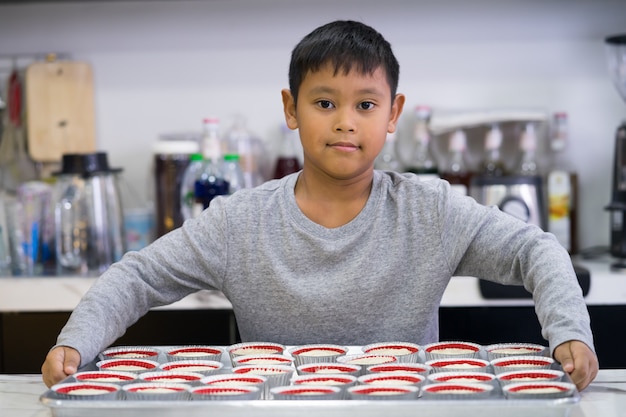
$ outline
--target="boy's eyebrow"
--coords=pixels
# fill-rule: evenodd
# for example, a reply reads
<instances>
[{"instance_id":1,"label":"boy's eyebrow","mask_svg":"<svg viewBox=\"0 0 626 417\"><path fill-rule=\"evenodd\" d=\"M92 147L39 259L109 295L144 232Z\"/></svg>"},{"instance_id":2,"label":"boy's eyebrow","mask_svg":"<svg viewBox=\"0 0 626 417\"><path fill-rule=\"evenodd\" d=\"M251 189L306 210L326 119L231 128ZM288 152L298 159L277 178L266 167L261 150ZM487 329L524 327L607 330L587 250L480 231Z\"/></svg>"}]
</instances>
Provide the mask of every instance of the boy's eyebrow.
<instances>
[{"instance_id":1,"label":"boy's eyebrow","mask_svg":"<svg viewBox=\"0 0 626 417\"><path fill-rule=\"evenodd\" d=\"M339 90L326 86L318 86L310 90L310 93L315 94L330 94L337 93ZM369 95L384 95L384 92L382 92L378 89L374 88L364 88L356 91L358 94Z\"/></svg>"}]
</instances>

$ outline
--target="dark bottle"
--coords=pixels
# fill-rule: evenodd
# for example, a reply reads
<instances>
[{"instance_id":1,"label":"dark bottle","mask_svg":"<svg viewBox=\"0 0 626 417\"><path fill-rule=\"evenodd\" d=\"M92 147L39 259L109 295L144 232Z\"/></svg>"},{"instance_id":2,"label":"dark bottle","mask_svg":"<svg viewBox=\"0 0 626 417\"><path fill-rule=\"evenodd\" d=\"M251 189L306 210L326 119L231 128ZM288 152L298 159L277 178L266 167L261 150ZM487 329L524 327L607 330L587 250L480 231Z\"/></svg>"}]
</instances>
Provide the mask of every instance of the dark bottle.
<instances>
[{"instance_id":1,"label":"dark bottle","mask_svg":"<svg viewBox=\"0 0 626 417\"><path fill-rule=\"evenodd\" d=\"M416 174L422 179L427 180L435 178L439 178L439 171L436 160L432 155L430 149L430 143L431 135L429 130L429 126L431 115L431 109L429 106L421 105L416 107L416 117L415 128L413 136L412 151L412 156L410 161L405 170Z\"/></svg>"},{"instance_id":2,"label":"dark bottle","mask_svg":"<svg viewBox=\"0 0 626 417\"><path fill-rule=\"evenodd\" d=\"M195 203L196 201L194 217L197 217L199 210L200 212L208 207L213 198L220 195L228 195L230 187L228 183L220 174L213 172L219 170L212 161L208 161L205 170L197 180L194 185Z\"/></svg>"},{"instance_id":3,"label":"dark bottle","mask_svg":"<svg viewBox=\"0 0 626 417\"><path fill-rule=\"evenodd\" d=\"M294 131L283 125L282 132L282 141L279 153L275 165L273 178L278 179L290 174L297 172L301 169L300 161L297 156L296 149L298 142L298 138Z\"/></svg>"},{"instance_id":4,"label":"dark bottle","mask_svg":"<svg viewBox=\"0 0 626 417\"><path fill-rule=\"evenodd\" d=\"M155 195L156 200L155 237L157 238L181 226L185 219L183 213L180 196L183 178L190 161L190 154L198 151L197 139L189 138L169 138L164 137L154 144L154 161Z\"/></svg>"},{"instance_id":5,"label":"dark bottle","mask_svg":"<svg viewBox=\"0 0 626 417\"><path fill-rule=\"evenodd\" d=\"M493 176L493 177L506 175L506 170L505 165L502 159L500 150L502 143L502 133L498 124L493 124L487 133L485 139L485 156L482 165L481 174L484 176Z\"/></svg>"},{"instance_id":6,"label":"dark bottle","mask_svg":"<svg viewBox=\"0 0 626 417\"><path fill-rule=\"evenodd\" d=\"M467 142L465 133L461 130L456 130L450 137L448 148L449 152L449 158L447 163L442 172L442 178L450 183L452 189L464 195L468 195L471 178L472 174L467 167L465 158L466 156Z\"/></svg>"}]
</instances>

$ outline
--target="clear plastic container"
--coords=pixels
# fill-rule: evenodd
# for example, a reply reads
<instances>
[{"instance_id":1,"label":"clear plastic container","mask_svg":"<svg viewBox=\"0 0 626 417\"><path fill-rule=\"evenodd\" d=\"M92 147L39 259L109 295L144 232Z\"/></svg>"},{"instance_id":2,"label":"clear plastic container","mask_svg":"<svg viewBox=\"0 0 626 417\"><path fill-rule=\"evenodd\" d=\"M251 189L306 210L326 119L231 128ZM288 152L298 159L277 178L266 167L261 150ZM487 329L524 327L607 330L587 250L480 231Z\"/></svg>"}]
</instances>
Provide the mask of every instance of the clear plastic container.
<instances>
[{"instance_id":1,"label":"clear plastic container","mask_svg":"<svg viewBox=\"0 0 626 417\"><path fill-rule=\"evenodd\" d=\"M186 169L181 184L180 200L181 212L184 221L193 217L193 210L195 199L195 182L202 172L204 166L203 161L203 157L201 153L192 153L189 158L189 164Z\"/></svg>"},{"instance_id":2,"label":"clear plastic container","mask_svg":"<svg viewBox=\"0 0 626 417\"><path fill-rule=\"evenodd\" d=\"M415 109L414 116L415 114L414 129L412 135L406 136L404 141L398 143L399 149L395 150L398 156L405 155L406 159L404 160L405 170L416 174L423 180L429 180L439 178L439 169L437 161L431 151L431 142L430 121L432 113L431 107L426 105L418 105Z\"/></svg>"},{"instance_id":3,"label":"clear plastic container","mask_svg":"<svg viewBox=\"0 0 626 417\"><path fill-rule=\"evenodd\" d=\"M236 115L231 126L225 133L224 137L226 144L226 154L235 154L239 155L239 162L244 180L244 184L243 188L252 188L260 185L269 177L268 172L270 168L270 162L265 144L260 138L248 129L245 116L241 115Z\"/></svg>"},{"instance_id":4,"label":"clear plastic container","mask_svg":"<svg viewBox=\"0 0 626 417\"><path fill-rule=\"evenodd\" d=\"M232 194L237 191L246 187L245 179L240 163L240 156L237 154L224 154L223 171L224 179L229 185L229 194Z\"/></svg>"}]
</instances>

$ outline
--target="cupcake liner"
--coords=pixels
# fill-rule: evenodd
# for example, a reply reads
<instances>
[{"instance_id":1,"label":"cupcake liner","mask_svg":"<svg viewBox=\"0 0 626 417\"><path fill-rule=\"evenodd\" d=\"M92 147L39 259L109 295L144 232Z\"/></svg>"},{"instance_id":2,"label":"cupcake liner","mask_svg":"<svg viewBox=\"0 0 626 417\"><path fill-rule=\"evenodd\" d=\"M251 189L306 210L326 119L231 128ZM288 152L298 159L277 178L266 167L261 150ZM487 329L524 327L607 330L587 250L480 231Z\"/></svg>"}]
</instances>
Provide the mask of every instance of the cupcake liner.
<instances>
[{"instance_id":1,"label":"cupcake liner","mask_svg":"<svg viewBox=\"0 0 626 417\"><path fill-rule=\"evenodd\" d=\"M495 375L491 373L481 372L471 372L439 372L429 375L427 378L430 383L471 383L469 384L480 383L489 384L498 383Z\"/></svg>"},{"instance_id":2,"label":"cupcake liner","mask_svg":"<svg viewBox=\"0 0 626 417\"><path fill-rule=\"evenodd\" d=\"M111 383L119 385L138 381L137 380L138 374L130 372L112 371L81 371L72 375L72 379L77 382L99 382Z\"/></svg>"},{"instance_id":3,"label":"cupcake liner","mask_svg":"<svg viewBox=\"0 0 626 417\"><path fill-rule=\"evenodd\" d=\"M436 372L427 377L428 382L432 384L440 383L459 384L484 384L492 386L494 389L492 394L500 394L500 384L495 375L491 373L483 372Z\"/></svg>"},{"instance_id":4,"label":"cupcake liner","mask_svg":"<svg viewBox=\"0 0 626 417\"><path fill-rule=\"evenodd\" d=\"M224 350L223 348L215 346L199 345L188 345L179 347L171 348L165 351L166 360L169 362L180 360L202 360L221 361Z\"/></svg>"},{"instance_id":5,"label":"cupcake liner","mask_svg":"<svg viewBox=\"0 0 626 417\"><path fill-rule=\"evenodd\" d=\"M143 382L159 382L174 383L197 384L206 376L198 372L173 371L164 371L146 372L139 375L139 379Z\"/></svg>"},{"instance_id":6,"label":"cupcake liner","mask_svg":"<svg viewBox=\"0 0 626 417\"><path fill-rule=\"evenodd\" d=\"M51 388L52 396L57 399L75 400L80 401L88 400L92 401L109 400L117 400L121 391L121 386L116 384L93 382L69 382L53 385Z\"/></svg>"},{"instance_id":7,"label":"cupcake liner","mask_svg":"<svg viewBox=\"0 0 626 417\"><path fill-rule=\"evenodd\" d=\"M561 382L550 382L544 381L542 382L534 382L514 383L503 386L502 389L504 396L508 399L553 399L570 397L575 393L576 389L575 385L571 383Z\"/></svg>"},{"instance_id":8,"label":"cupcake liner","mask_svg":"<svg viewBox=\"0 0 626 417\"><path fill-rule=\"evenodd\" d=\"M549 369L542 370L526 370L502 372L496 375L498 382L503 386L513 383L530 382L561 382L564 375L564 371Z\"/></svg>"},{"instance_id":9,"label":"cupcake liner","mask_svg":"<svg viewBox=\"0 0 626 417\"><path fill-rule=\"evenodd\" d=\"M427 363L425 364L431 366L433 372L490 372L490 362L482 359L474 358L449 358L445 359L436 359L425 362Z\"/></svg>"},{"instance_id":10,"label":"cupcake liner","mask_svg":"<svg viewBox=\"0 0 626 417\"><path fill-rule=\"evenodd\" d=\"M189 391L191 387L187 384L159 382L139 382L122 386L124 397L127 400L174 401L180 401L187 400Z\"/></svg>"},{"instance_id":11,"label":"cupcake liner","mask_svg":"<svg viewBox=\"0 0 626 417\"><path fill-rule=\"evenodd\" d=\"M99 370L108 371L119 371L135 373L139 373L158 370L159 362L145 359L107 359L96 362L96 365Z\"/></svg>"},{"instance_id":12,"label":"cupcake liner","mask_svg":"<svg viewBox=\"0 0 626 417\"><path fill-rule=\"evenodd\" d=\"M432 367L428 365L420 363L392 363L390 364L374 365L366 368L366 374L373 373L387 373L391 372L410 373L416 373L425 376L429 375L432 371Z\"/></svg>"},{"instance_id":13,"label":"cupcake liner","mask_svg":"<svg viewBox=\"0 0 626 417\"><path fill-rule=\"evenodd\" d=\"M420 346L414 343L402 342L386 342L382 343L376 343L367 345L362 347L362 351L366 354L385 355L391 355L397 358L398 362L405 363L414 363L419 362Z\"/></svg>"},{"instance_id":14,"label":"cupcake liner","mask_svg":"<svg viewBox=\"0 0 626 417\"><path fill-rule=\"evenodd\" d=\"M367 374L358 378L357 383L363 385L380 385L395 386L399 385L406 386L414 386L419 387L425 383L426 379L425 377L419 374L411 373L397 373L383 373Z\"/></svg>"},{"instance_id":15,"label":"cupcake liner","mask_svg":"<svg viewBox=\"0 0 626 417\"><path fill-rule=\"evenodd\" d=\"M482 346L478 344L470 342L454 341L450 341L448 342L437 342L426 345L422 347L426 361L437 359L453 358L479 358L481 352Z\"/></svg>"},{"instance_id":16,"label":"cupcake liner","mask_svg":"<svg viewBox=\"0 0 626 417\"><path fill-rule=\"evenodd\" d=\"M549 348L538 344L526 343L499 343L486 346L484 349L487 355L487 359L491 361L492 360L504 357L519 356L545 356Z\"/></svg>"},{"instance_id":17,"label":"cupcake liner","mask_svg":"<svg viewBox=\"0 0 626 417\"><path fill-rule=\"evenodd\" d=\"M373 400L382 401L415 400L419 399L420 387L410 386L400 386L396 385L392 386L380 385L359 385L348 388L348 395L351 400Z\"/></svg>"},{"instance_id":18,"label":"cupcake liner","mask_svg":"<svg viewBox=\"0 0 626 417\"><path fill-rule=\"evenodd\" d=\"M227 347L226 351L229 355L232 364L233 359L238 356L248 355L255 354L253 355L274 354L283 354L287 348L284 345L271 342L242 342Z\"/></svg>"},{"instance_id":19,"label":"cupcake liner","mask_svg":"<svg viewBox=\"0 0 626 417\"><path fill-rule=\"evenodd\" d=\"M205 401L221 401L219 400L233 401L260 400L262 392L260 388L256 386L198 386L190 389L189 394L189 399L196 401L200 400Z\"/></svg>"},{"instance_id":20,"label":"cupcake liner","mask_svg":"<svg viewBox=\"0 0 626 417\"><path fill-rule=\"evenodd\" d=\"M248 355L238 356L232 359L233 367L245 365L282 365L291 366L294 362L293 358L285 355L279 354L267 354L263 355Z\"/></svg>"},{"instance_id":21,"label":"cupcake liner","mask_svg":"<svg viewBox=\"0 0 626 417\"><path fill-rule=\"evenodd\" d=\"M205 385L219 386L223 386L227 387L232 386L255 386L263 390L267 383L267 379L265 376L252 374L249 373L245 374L227 373L229 374L221 374L204 377L200 382Z\"/></svg>"},{"instance_id":22,"label":"cupcake liner","mask_svg":"<svg viewBox=\"0 0 626 417\"><path fill-rule=\"evenodd\" d=\"M327 385L344 387L356 385L357 381L357 377L346 374L309 374L307 375L297 375L293 377L292 382L293 385L320 385L324 386Z\"/></svg>"},{"instance_id":23,"label":"cupcake liner","mask_svg":"<svg viewBox=\"0 0 626 417\"><path fill-rule=\"evenodd\" d=\"M198 373L207 376L220 372L224 365L222 362L203 360L176 360L178 361L167 362L160 365L159 368L163 371L190 372Z\"/></svg>"},{"instance_id":24,"label":"cupcake liner","mask_svg":"<svg viewBox=\"0 0 626 417\"><path fill-rule=\"evenodd\" d=\"M294 365L297 366L310 363L335 362L338 357L346 355L349 348L338 345L330 344L309 344L293 347L288 349L288 353L294 358Z\"/></svg>"},{"instance_id":25,"label":"cupcake liner","mask_svg":"<svg viewBox=\"0 0 626 417\"><path fill-rule=\"evenodd\" d=\"M268 400L270 389L279 386L289 385L291 379L295 371L295 370L292 366L278 365L243 365L232 369L233 373L241 375L251 374L264 376L267 380L262 397Z\"/></svg>"},{"instance_id":26,"label":"cupcake liner","mask_svg":"<svg viewBox=\"0 0 626 417\"><path fill-rule=\"evenodd\" d=\"M398 359L394 356L388 355L380 355L368 354L362 353L364 354L355 354L342 356L337 358L337 362L343 364L352 364L361 366L362 368L359 376L365 374L367 366L382 364L397 363Z\"/></svg>"},{"instance_id":27,"label":"cupcake liner","mask_svg":"<svg viewBox=\"0 0 626 417\"><path fill-rule=\"evenodd\" d=\"M306 364L298 366L296 370L299 375L318 374L345 374L357 377L362 375L364 371L362 366L353 364L345 364L334 362L327 362L325 363L318 363Z\"/></svg>"},{"instance_id":28,"label":"cupcake liner","mask_svg":"<svg viewBox=\"0 0 626 417\"><path fill-rule=\"evenodd\" d=\"M308 375L297 375L292 378L292 385L303 385L326 386L335 386L341 389L341 399L347 399L347 388L357 385L357 377L346 374L335 374L333 375L329 374L325 375L321 374L310 374Z\"/></svg>"},{"instance_id":29,"label":"cupcake liner","mask_svg":"<svg viewBox=\"0 0 626 417\"><path fill-rule=\"evenodd\" d=\"M152 347L140 346L119 346L106 349L99 354L99 358L102 360L113 359L147 359L155 361L159 361L161 352L160 350Z\"/></svg>"},{"instance_id":30,"label":"cupcake liner","mask_svg":"<svg viewBox=\"0 0 626 417\"><path fill-rule=\"evenodd\" d=\"M489 398L495 390L494 386L492 385L478 383L474 384L460 383L436 383L423 386L422 389L422 400L476 400Z\"/></svg>"},{"instance_id":31,"label":"cupcake liner","mask_svg":"<svg viewBox=\"0 0 626 417\"><path fill-rule=\"evenodd\" d=\"M270 397L274 400L337 400L342 399L342 392L341 388L334 386L323 386L305 385L297 386L292 385L288 386L283 386L275 387L270 389Z\"/></svg>"},{"instance_id":32,"label":"cupcake liner","mask_svg":"<svg viewBox=\"0 0 626 417\"><path fill-rule=\"evenodd\" d=\"M514 356L512 357L508 357L495 359L490 362L495 373L497 374L510 371L550 369L555 362L551 357L532 356Z\"/></svg>"}]
</instances>

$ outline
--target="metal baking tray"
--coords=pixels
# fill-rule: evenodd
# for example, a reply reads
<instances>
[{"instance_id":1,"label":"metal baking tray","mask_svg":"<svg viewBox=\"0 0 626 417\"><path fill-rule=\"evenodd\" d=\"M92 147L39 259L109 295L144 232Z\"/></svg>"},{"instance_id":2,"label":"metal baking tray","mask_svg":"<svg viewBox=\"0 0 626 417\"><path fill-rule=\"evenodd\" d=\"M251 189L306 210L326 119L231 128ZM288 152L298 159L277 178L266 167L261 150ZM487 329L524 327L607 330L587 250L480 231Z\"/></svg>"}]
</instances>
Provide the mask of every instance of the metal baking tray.
<instances>
[{"instance_id":1,"label":"metal baking tray","mask_svg":"<svg viewBox=\"0 0 626 417\"><path fill-rule=\"evenodd\" d=\"M571 397L556 399L511 400L500 396L487 399L473 400L419 400L389 401L344 400L321 401L307 400L290 401L266 400L242 401L139 401L119 400L101 401L79 400L61 400L54 397L50 389L40 396L40 403L50 408L54 417L148 417L156 416L195 417L217 416L224 417L303 417L352 417L373 417L388 416L392 409L394 417L415 417L427 415L431 417L462 417L479 412L482 417L500 417L504 415L508 417L567 417L580 400L580 393L576 390ZM224 365L223 372L230 372L231 366L229 356L225 353L222 358ZM96 370L95 360L80 370ZM359 352L359 347L350 347L352 353ZM572 382L566 373L563 381ZM162 350L167 347L157 347ZM69 377L64 383L73 378Z\"/></svg>"}]
</instances>

